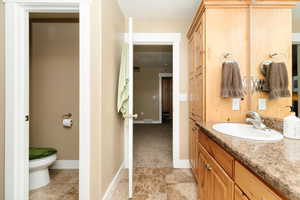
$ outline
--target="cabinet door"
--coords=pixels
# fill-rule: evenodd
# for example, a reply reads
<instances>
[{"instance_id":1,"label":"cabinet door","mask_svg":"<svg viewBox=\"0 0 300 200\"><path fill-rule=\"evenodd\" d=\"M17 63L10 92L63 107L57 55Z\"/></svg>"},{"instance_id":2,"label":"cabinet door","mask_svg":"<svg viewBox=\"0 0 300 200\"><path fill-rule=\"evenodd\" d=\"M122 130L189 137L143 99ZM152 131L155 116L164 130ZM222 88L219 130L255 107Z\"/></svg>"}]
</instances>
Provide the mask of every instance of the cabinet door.
<instances>
[{"instance_id":1,"label":"cabinet door","mask_svg":"<svg viewBox=\"0 0 300 200\"><path fill-rule=\"evenodd\" d=\"M188 62L189 68L189 111L191 115L194 113L194 94L194 41L193 37L192 37L189 42L188 47L189 58Z\"/></svg>"},{"instance_id":2,"label":"cabinet door","mask_svg":"<svg viewBox=\"0 0 300 200\"><path fill-rule=\"evenodd\" d=\"M203 61L202 59L203 59L201 54L203 46L201 40L202 42L202 32L201 34L202 27L201 29L202 24L200 22L198 29L195 31L194 36L194 73L196 74L201 73L202 69L202 65Z\"/></svg>"},{"instance_id":3,"label":"cabinet door","mask_svg":"<svg viewBox=\"0 0 300 200\"><path fill-rule=\"evenodd\" d=\"M193 154L192 161L192 170L195 177L198 182L198 178L197 163L197 159L198 155L197 148L197 128L194 122L193 121L192 136L192 152L193 150L192 156Z\"/></svg>"},{"instance_id":4,"label":"cabinet door","mask_svg":"<svg viewBox=\"0 0 300 200\"><path fill-rule=\"evenodd\" d=\"M209 171L209 183L211 187L210 188L210 200L233 200L234 198L233 194L234 190L234 183L221 167L213 160L208 160L207 170Z\"/></svg>"},{"instance_id":5,"label":"cabinet door","mask_svg":"<svg viewBox=\"0 0 300 200\"><path fill-rule=\"evenodd\" d=\"M195 82L195 77L193 76L191 77L190 78L191 87L190 100L191 113L194 120L195 118L195 112L196 108L195 110L196 105L195 98L196 100L195 87L196 83Z\"/></svg>"},{"instance_id":6,"label":"cabinet door","mask_svg":"<svg viewBox=\"0 0 300 200\"><path fill-rule=\"evenodd\" d=\"M188 50L189 56L188 54L189 62L188 60L189 68L189 72L190 76L193 76L194 72L194 53L195 55L194 48L194 38L193 35L189 41L188 46Z\"/></svg>"},{"instance_id":7,"label":"cabinet door","mask_svg":"<svg viewBox=\"0 0 300 200\"><path fill-rule=\"evenodd\" d=\"M190 120L190 145L189 149L190 157L190 162L193 174L196 180L197 182L198 180L198 160L197 162L198 152L197 142L198 140L197 127L194 121L192 120Z\"/></svg>"},{"instance_id":8,"label":"cabinet door","mask_svg":"<svg viewBox=\"0 0 300 200\"><path fill-rule=\"evenodd\" d=\"M249 200L247 196L236 186L235 187L235 200Z\"/></svg>"},{"instance_id":9,"label":"cabinet door","mask_svg":"<svg viewBox=\"0 0 300 200\"><path fill-rule=\"evenodd\" d=\"M219 165L208 153L204 148L205 147L200 146L200 153L202 153L204 158L206 159L206 163L204 164L205 170L207 172L204 173L206 177L205 177L204 181L206 181L205 185L203 189L203 195L205 200L233 200L234 198L234 182ZM201 176L201 181L199 178L199 183L203 180Z\"/></svg>"},{"instance_id":10,"label":"cabinet door","mask_svg":"<svg viewBox=\"0 0 300 200\"><path fill-rule=\"evenodd\" d=\"M204 88L203 74L196 74L195 79L195 110L195 114L197 118L197 120L202 121L204 121L204 92L203 90Z\"/></svg>"},{"instance_id":11,"label":"cabinet door","mask_svg":"<svg viewBox=\"0 0 300 200\"><path fill-rule=\"evenodd\" d=\"M193 155L193 130L192 132L193 126L193 122L194 124L193 120L190 120L189 123L189 159L191 167L193 167L193 161L192 163Z\"/></svg>"},{"instance_id":12,"label":"cabinet door","mask_svg":"<svg viewBox=\"0 0 300 200\"><path fill-rule=\"evenodd\" d=\"M207 177L208 174L207 173L206 164L207 162L205 158L203 153L201 153L201 147L202 147L200 143L198 143L199 148L199 152L198 157L199 157L198 164L198 191L199 199L208 200L209 191L208 193L208 191L209 187Z\"/></svg>"},{"instance_id":13,"label":"cabinet door","mask_svg":"<svg viewBox=\"0 0 300 200\"><path fill-rule=\"evenodd\" d=\"M266 185L250 171L243 166L238 162L236 160L235 165L235 180L236 184L240 187L250 200L282 200L282 198L280 197L275 193Z\"/></svg>"}]
</instances>

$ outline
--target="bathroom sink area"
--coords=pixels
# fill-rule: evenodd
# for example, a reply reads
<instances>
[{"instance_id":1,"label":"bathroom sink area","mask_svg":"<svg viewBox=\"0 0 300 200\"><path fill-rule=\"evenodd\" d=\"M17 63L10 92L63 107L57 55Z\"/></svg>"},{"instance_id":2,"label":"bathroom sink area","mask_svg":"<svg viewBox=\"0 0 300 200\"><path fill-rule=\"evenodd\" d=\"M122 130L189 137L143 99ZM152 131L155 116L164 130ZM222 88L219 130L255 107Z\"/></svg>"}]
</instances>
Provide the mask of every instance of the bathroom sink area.
<instances>
[{"instance_id":1,"label":"bathroom sink area","mask_svg":"<svg viewBox=\"0 0 300 200\"><path fill-rule=\"evenodd\" d=\"M283 139L283 135L275 130L269 129L262 130L254 128L252 125L237 123L218 123L213 125L213 129L223 134L232 136L246 139L262 141L278 141Z\"/></svg>"}]
</instances>

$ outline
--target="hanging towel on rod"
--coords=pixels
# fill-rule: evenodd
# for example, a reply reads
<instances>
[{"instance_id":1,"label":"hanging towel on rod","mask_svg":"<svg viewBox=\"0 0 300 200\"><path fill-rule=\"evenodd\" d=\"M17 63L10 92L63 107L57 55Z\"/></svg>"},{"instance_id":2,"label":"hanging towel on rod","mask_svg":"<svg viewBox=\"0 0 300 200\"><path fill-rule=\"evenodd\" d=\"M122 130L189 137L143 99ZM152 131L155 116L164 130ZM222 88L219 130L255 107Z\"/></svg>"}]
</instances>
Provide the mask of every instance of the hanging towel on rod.
<instances>
[{"instance_id":1,"label":"hanging towel on rod","mask_svg":"<svg viewBox=\"0 0 300 200\"><path fill-rule=\"evenodd\" d=\"M237 62L233 60L229 60L231 61L224 61L222 67L222 71L221 90L221 97L226 98L230 98L228 97L235 98L243 98L244 96L244 92L242 80L239 66Z\"/></svg>"},{"instance_id":2,"label":"hanging towel on rod","mask_svg":"<svg viewBox=\"0 0 300 200\"><path fill-rule=\"evenodd\" d=\"M284 62L272 62L271 64L266 67L266 78L265 83L263 87L263 91L268 92L269 92L269 96L271 100L272 99L283 97L289 97L291 96L290 92L288 88L289 82L288 78L288 74L286 66Z\"/></svg>"},{"instance_id":3,"label":"hanging towel on rod","mask_svg":"<svg viewBox=\"0 0 300 200\"><path fill-rule=\"evenodd\" d=\"M127 43L124 43L122 49L121 61L120 68L119 76L117 104L117 111L122 113L123 117L125 118L125 117L128 113L128 109L129 109L128 105L129 97L129 47Z\"/></svg>"}]
</instances>

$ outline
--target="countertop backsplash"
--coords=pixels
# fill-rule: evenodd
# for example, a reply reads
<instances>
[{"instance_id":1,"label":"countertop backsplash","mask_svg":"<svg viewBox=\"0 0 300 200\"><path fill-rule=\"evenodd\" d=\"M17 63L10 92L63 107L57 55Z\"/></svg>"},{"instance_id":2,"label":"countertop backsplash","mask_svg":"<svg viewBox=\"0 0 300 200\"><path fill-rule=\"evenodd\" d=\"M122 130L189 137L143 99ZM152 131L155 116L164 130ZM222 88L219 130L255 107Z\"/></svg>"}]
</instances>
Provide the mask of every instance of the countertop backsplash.
<instances>
[{"instance_id":1,"label":"countertop backsplash","mask_svg":"<svg viewBox=\"0 0 300 200\"><path fill-rule=\"evenodd\" d=\"M267 127L278 131L282 133L283 133L283 119L278 118L266 117L262 117L262 119L264 123Z\"/></svg>"}]
</instances>

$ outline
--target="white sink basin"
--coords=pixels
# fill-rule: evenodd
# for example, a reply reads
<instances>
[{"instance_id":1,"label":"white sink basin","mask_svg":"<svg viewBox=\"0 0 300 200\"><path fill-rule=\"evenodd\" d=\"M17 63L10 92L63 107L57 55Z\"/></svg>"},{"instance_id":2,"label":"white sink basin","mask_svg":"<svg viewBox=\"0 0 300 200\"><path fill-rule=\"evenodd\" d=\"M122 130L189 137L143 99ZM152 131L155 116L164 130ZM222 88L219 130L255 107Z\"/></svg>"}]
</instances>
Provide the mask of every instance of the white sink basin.
<instances>
[{"instance_id":1,"label":"white sink basin","mask_svg":"<svg viewBox=\"0 0 300 200\"><path fill-rule=\"evenodd\" d=\"M214 125L213 124L213 129L226 135L228 135L246 139L256 140L263 141L278 141L283 139L283 135L280 133L274 130L270 129L264 130L260 130L256 129L251 125L235 123L218 123Z\"/></svg>"}]
</instances>

